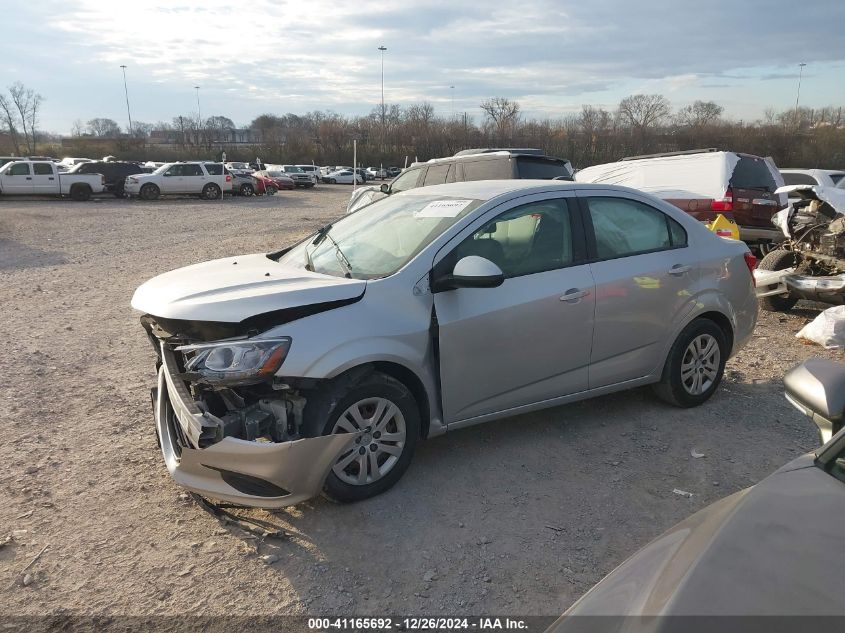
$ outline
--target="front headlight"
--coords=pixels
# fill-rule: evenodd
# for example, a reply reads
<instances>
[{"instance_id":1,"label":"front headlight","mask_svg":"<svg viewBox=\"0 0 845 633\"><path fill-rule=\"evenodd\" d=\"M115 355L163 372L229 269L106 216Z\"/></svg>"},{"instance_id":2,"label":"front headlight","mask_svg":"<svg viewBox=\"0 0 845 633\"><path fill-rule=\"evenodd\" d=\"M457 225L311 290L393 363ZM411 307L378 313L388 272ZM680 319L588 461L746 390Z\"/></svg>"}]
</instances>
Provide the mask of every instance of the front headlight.
<instances>
[{"instance_id":1,"label":"front headlight","mask_svg":"<svg viewBox=\"0 0 845 633\"><path fill-rule=\"evenodd\" d=\"M186 374L197 374L208 382L216 384L245 384L261 382L273 376L284 360L290 348L291 340L288 336L283 338L217 342L179 346L176 350L184 353L187 359L185 364Z\"/></svg>"}]
</instances>

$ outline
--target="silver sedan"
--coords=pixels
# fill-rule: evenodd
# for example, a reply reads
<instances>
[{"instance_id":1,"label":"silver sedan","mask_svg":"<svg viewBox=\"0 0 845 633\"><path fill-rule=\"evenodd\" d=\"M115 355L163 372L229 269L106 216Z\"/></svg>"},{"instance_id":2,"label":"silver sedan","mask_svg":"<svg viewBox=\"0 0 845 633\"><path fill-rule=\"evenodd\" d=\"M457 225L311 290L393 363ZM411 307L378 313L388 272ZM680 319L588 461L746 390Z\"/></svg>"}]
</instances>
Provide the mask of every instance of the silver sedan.
<instances>
[{"instance_id":1,"label":"silver sedan","mask_svg":"<svg viewBox=\"0 0 845 633\"><path fill-rule=\"evenodd\" d=\"M323 492L348 502L379 494L396 483L408 467L418 441L450 430L642 385L653 385L658 397L683 408L704 404L719 386L726 360L749 339L758 316L752 274L755 260L743 243L717 237L694 219L657 198L623 187L562 182L509 180L457 183L416 189L388 197L323 228L292 247L273 252L216 260L163 274L140 286L132 300L160 358L156 422L167 467L179 484L207 496L252 506L281 507Z\"/></svg>"}]
</instances>

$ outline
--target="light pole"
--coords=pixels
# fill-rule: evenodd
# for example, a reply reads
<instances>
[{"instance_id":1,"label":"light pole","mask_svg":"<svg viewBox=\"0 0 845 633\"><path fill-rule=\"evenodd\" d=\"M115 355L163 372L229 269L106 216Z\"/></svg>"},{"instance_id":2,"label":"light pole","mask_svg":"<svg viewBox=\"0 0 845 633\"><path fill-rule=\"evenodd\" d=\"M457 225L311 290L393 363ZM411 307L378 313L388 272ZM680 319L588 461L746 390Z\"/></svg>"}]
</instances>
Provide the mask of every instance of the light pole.
<instances>
[{"instance_id":1,"label":"light pole","mask_svg":"<svg viewBox=\"0 0 845 633\"><path fill-rule=\"evenodd\" d=\"M803 69L807 64L802 61L799 65L799 75L795 110L796 108L796 118L798 115L798 111L800 95L800 91Z\"/></svg>"},{"instance_id":2,"label":"light pole","mask_svg":"<svg viewBox=\"0 0 845 633\"><path fill-rule=\"evenodd\" d=\"M450 85L451 103L451 112L450 117L454 119L454 90L455 86L454 85Z\"/></svg>"},{"instance_id":3,"label":"light pole","mask_svg":"<svg viewBox=\"0 0 845 633\"><path fill-rule=\"evenodd\" d=\"M381 109L382 131L383 133L385 120L384 97L384 52L388 49L382 45L377 48L381 53Z\"/></svg>"},{"instance_id":4,"label":"light pole","mask_svg":"<svg viewBox=\"0 0 845 633\"><path fill-rule=\"evenodd\" d=\"M128 91L126 79L126 65L121 65L123 76L126 102L129 125L129 136L132 137L132 125L130 108L129 104Z\"/></svg>"},{"instance_id":5,"label":"light pole","mask_svg":"<svg viewBox=\"0 0 845 633\"><path fill-rule=\"evenodd\" d=\"M200 103L199 92L200 86L194 86L196 93L196 97L198 109L198 115L199 123L201 126L202 122Z\"/></svg>"}]
</instances>

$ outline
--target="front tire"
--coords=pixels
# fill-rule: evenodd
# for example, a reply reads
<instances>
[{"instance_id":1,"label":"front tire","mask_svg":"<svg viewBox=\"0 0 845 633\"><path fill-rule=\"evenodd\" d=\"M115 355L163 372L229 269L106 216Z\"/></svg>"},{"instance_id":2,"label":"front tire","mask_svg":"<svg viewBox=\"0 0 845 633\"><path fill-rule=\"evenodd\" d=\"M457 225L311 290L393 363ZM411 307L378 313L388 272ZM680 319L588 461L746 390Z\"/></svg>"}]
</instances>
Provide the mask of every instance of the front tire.
<instances>
[{"instance_id":1,"label":"front tire","mask_svg":"<svg viewBox=\"0 0 845 633\"><path fill-rule=\"evenodd\" d=\"M160 191L159 187L151 183L149 183L142 186L139 191L139 197L144 200L149 200L147 201L158 199L160 195Z\"/></svg>"},{"instance_id":2,"label":"front tire","mask_svg":"<svg viewBox=\"0 0 845 633\"><path fill-rule=\"evenodd\" d=\"M410 391L400 381L380 372L370 371L363 373L343 375L309 398L304 412L303 435L310 436L349 433L361 433L352 446L340 455L325 483L324 494L337 502L355 502L378 495L395 485L408 468L420 435L420 418L417 403Z\"/></svg>"},{"instance_id":3,"label":"front tire","mask_svg":"<svg viewBox=\"0 0 845 633\"><path fill-rule=\"evenodd\" d=\"M757 268L761 270L776 271L796 266L799 260L798 256L795 252L782 249L776 249L765 255L760 261ZM789 296L775 295L760 298L760 305L763 310L774 312L787 312L793 308L799 299Z\"/></svg>"},{"instance_id":4,"label":"front tire","mask_svg":"<svg viewBox=\"0 0 845 633\"><path fill-rule=\"evenodd\" d=\"M202 190L202 197L206 200L215 200L221 198L222 192L219 186L213 183L208 183Z\"/></svg>"},{"instance_id":5,"label":"front tire","mask_svg":"<svg viewBox=\"0 0 845 633\"><path fill-rule=\"evenodd\" d=\"M278 188L272 185L266 185L265 188L265 194L269 196L273 196L274 195L278 192Z\"/></svg>"},{"instance_id":6,"label":"front tire","mask_svg":"<svg viewBox=\"0 0 845 633\"><path fill-rule=\"evenodd\" d=\"M250 184L244 184L240 186L239 192L241 196L251 196L255 195L255 191L254 187ZM204 194L205 196L205 191Z\"/></svg>"},{"instance_id":7,"label":"front tire","mask_svg":"<svg viewBox=\"0 0 845 633\"><path fill-rule=\"evenodd\" d=\"M332 178L329 178L325 181L329 184L336 184L336 179Z\"/></svg>"},{"instance_id":8,"label":"front tire","mask_svg":"<svg viewBox=\"0 0 845 633\"><path fill-rule=\"evenodd\" d=\"M661 399L678 407L687 408L698 406L710 398L717 388L722 378L729 351L725 334L719 326L709 319L701 318L694 320L683 329L670 350L664 368L661 381L653 386L654 393Z\"/></svg>"}]
</instances>

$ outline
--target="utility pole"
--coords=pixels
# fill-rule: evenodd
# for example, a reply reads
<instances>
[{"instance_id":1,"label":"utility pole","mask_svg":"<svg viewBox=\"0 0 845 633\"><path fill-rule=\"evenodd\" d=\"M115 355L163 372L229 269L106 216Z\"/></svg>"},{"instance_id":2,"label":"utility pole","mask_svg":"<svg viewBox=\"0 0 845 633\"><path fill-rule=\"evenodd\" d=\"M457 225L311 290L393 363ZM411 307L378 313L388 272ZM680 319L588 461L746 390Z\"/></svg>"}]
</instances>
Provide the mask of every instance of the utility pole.
<instances>
[{"instance_id":1,"label":"utility pole","mask_svg":"<svg viewBox=\"0 0 845 633\"><path fill-rule=\"evenodd\" d=\"M129 104L128 91L126 79L126 65L120 65L121 69L122 67L126 102L129 125L129 136L132 137L132 128L131 113Z\"/></svg>"},{"instance_id":2,"label":"utility pole","mask_svg":"<svg viewBox=\"0 0 845 633\"><path fill-rule=\"evenodd\" d=\"M454 118L454 90L455 86L454 85L450 85L451 103L451 107L450 118Z\"/></svg>"},{"instance_id":3,"label":"utility pole","mask_svg":"<svg viewBox=\"0 0 845 633\"><path fill-rule=\"evenodd\" d=\"M198 118L197 141L198 146L201 142L201 130L203 126L201 113L199 92L200 86L194 86L196 93L196 97L198 109Z\"/></svg>"}]
</instances>

